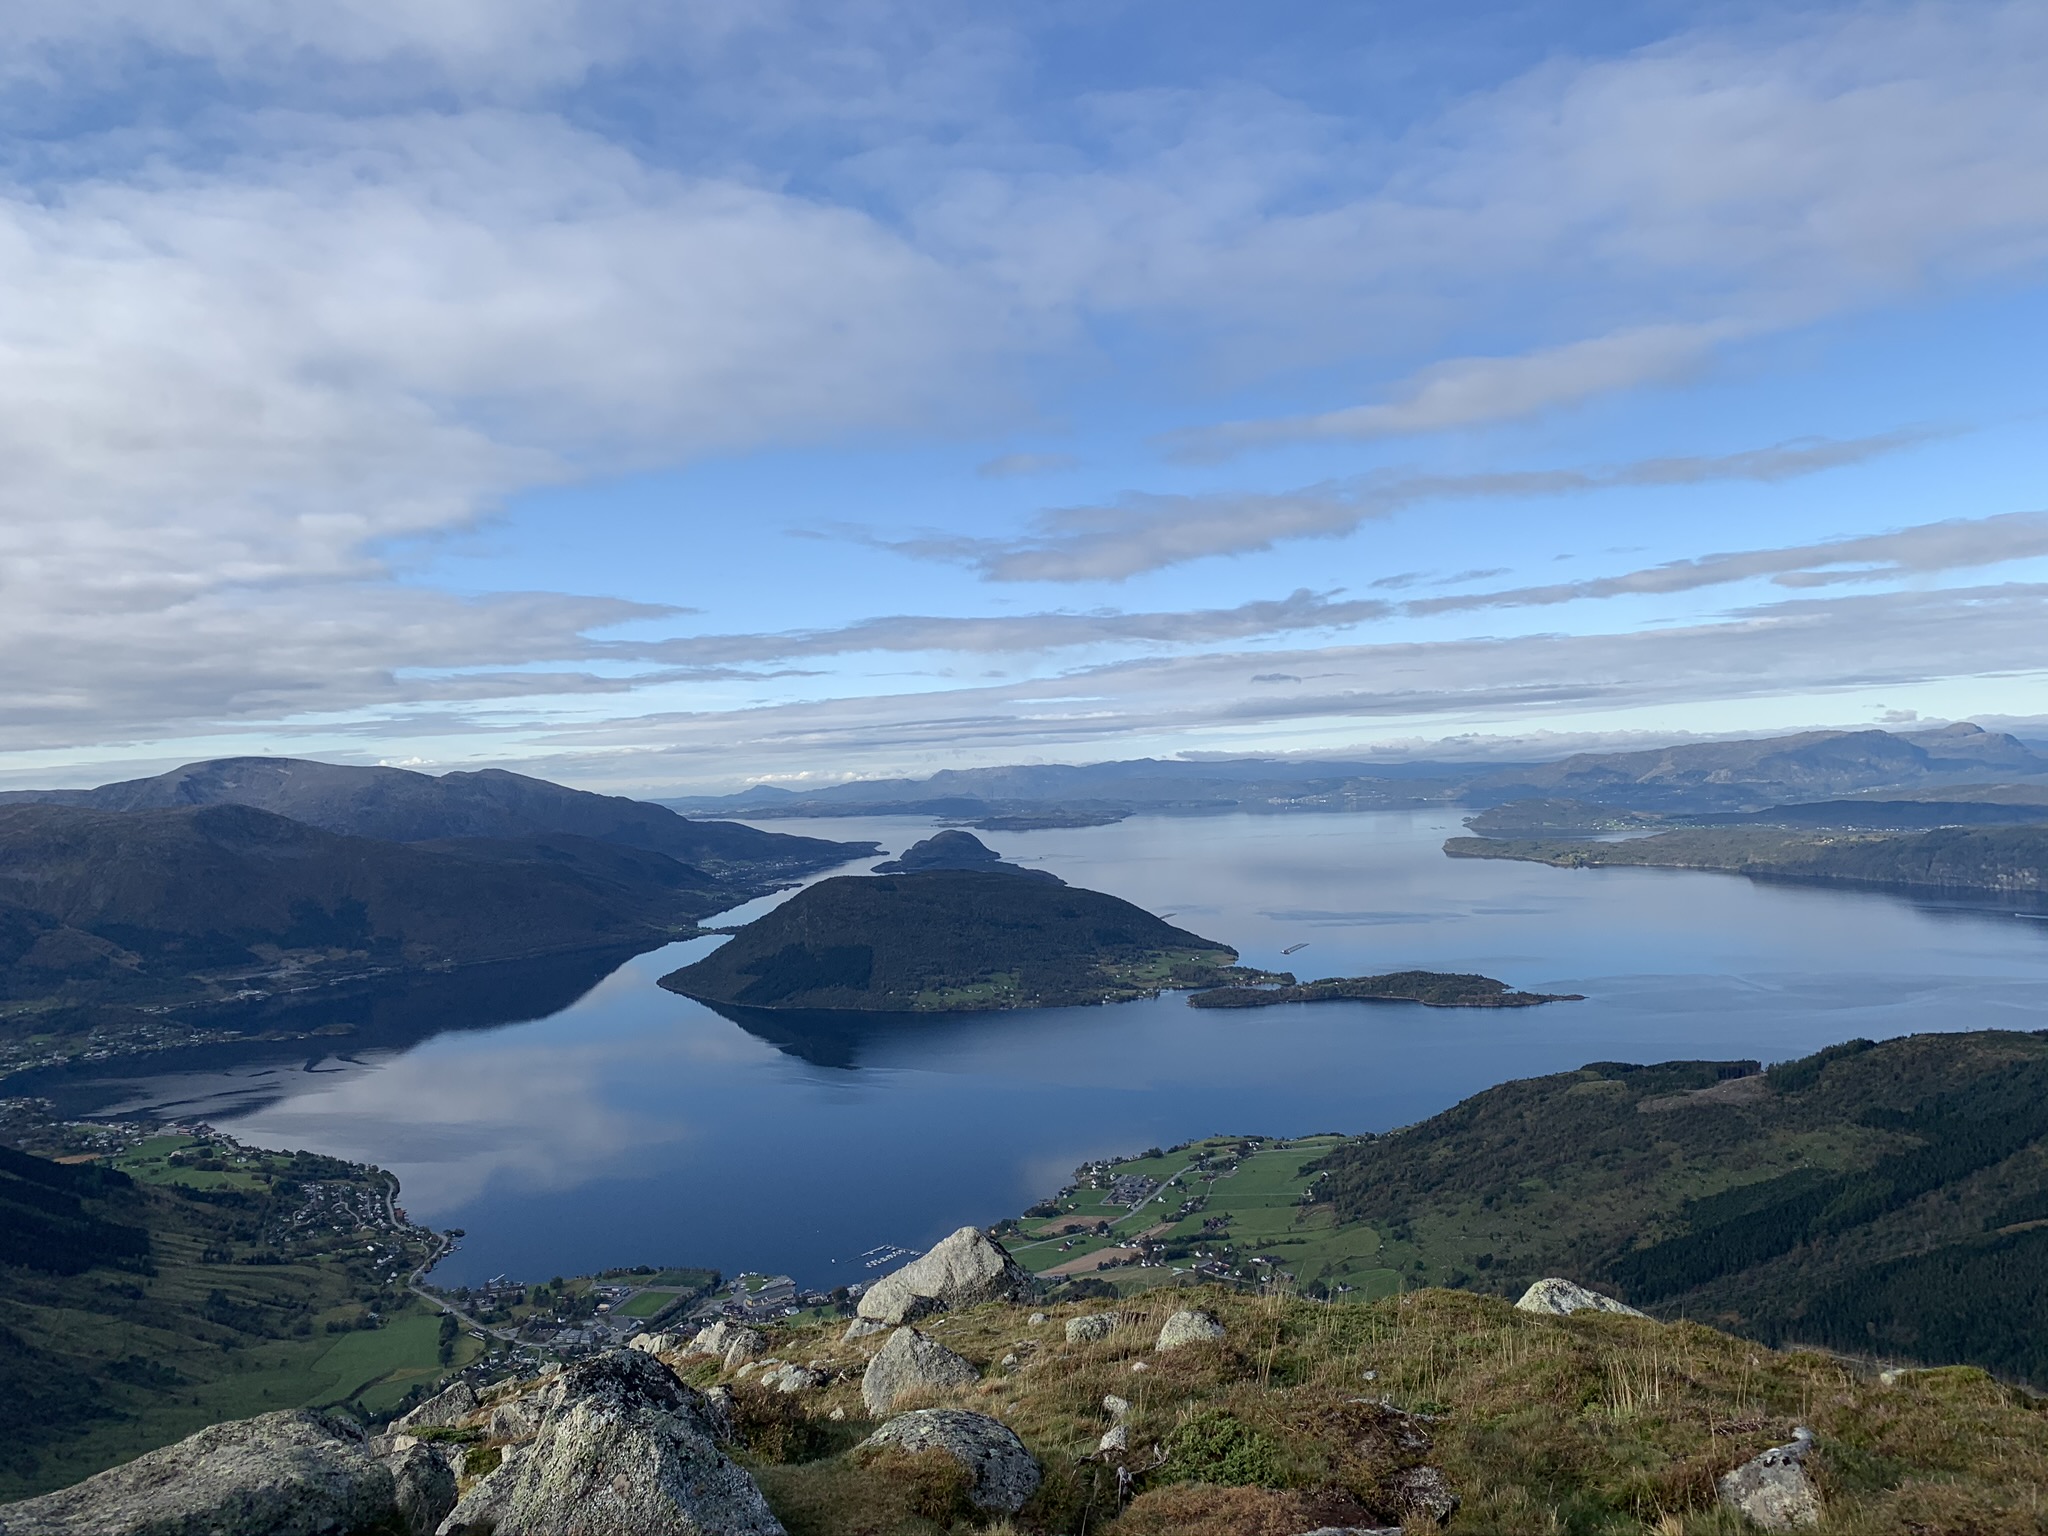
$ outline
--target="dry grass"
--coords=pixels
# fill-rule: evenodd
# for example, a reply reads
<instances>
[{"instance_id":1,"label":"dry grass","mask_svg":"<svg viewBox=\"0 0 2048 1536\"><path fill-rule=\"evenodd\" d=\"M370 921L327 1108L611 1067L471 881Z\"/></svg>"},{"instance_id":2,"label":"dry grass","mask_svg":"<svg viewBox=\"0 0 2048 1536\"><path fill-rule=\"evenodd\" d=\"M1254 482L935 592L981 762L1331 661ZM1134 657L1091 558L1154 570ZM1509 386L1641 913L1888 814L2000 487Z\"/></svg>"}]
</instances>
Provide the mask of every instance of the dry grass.
<instances>
[{"instance_id":1,"label":"dry grass","mask_svg":"<svg viewBox=\"0 0 2048 1536\"><path fill-rule=\"evenodd\" d=\"M1587 1314L1564 1319L1519 1314L1497 1299L1427 1290L1378 1303L1338 1306L1213 1292L1117 1303L1127 1323L1103 1341L1067 1345L1061 1322L1104 1305L1054 1307L1048 1324L1028 1328L1025 1307L991 1306L932 1321L927 1330L987 1371L983 1381L933 1400L990 1414L1016 1430L1045 1468L1045 1487L1013 1522L1015 1533L1189 1536L1361 1523L1361 1517L1305 1519L1320 1506L1397 1519L1394 1488L1404 1468L1438 1466L1464 1499L1448 1530L1538 1536L1732 1536L1742 1525L1714 1504L1714 1478L1805 1424L1818 1435L1827 1532L1843 1536L2048 1536L2048 1414L2042 1403L1966 1368L1914 1373L1890 1388L1828 1356L1776 1352L1699 1326ZM978 1527L917 1476L847 1450L871 1429L857 1394L860 1373L880 1337L844 1345L833 1329L789 1329L773 1341L778 1357L829 1365L836 1379L800 1403L820 1435L769 1417L752 1455L770 1499L795 1536L917 1536ZM1140 1495L1118 1519L1114 1464L1096 1454L1109 1392L1130 1400L1128 1457ZM1156 1355L1150 1347L1168 1310L1202 1304L1230 1328L1226 1341ZM1234 1480L1248 1466L1268 1488L1213 1486L1185 1445L1253 1445L1220 1480ZM684 1374L704 1385L719 1375L711 1362L684 1362Z\"/></svg>"}]
</instances>

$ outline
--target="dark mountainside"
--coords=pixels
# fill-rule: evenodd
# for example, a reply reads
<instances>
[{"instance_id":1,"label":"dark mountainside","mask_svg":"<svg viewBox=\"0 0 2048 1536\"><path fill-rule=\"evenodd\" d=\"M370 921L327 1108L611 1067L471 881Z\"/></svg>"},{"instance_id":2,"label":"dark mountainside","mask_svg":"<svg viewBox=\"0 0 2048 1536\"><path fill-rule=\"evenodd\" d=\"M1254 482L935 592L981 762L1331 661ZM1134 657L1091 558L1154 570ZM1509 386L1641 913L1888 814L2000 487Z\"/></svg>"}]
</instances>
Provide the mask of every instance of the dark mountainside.
<instances>
[{"instance_id":1,"label":"dark mountainside","mask_svg":"<svg viewBox=\"0 0 2048 1536\"><path fill-rule=\"evenodd\" d=\"M1578 754L1555 763L1374 762L1306 759L1152 760L943 771L928 778L855 782L799 793L766 786L731 796L663 801L677 809L774 818L855 814L920 814L959 820L1035 825L1051 810L1074 822L1107 821L1129 814L1213 814L1221 812L1357 811L1453 804L1486 807L1529 798L1579 802L1615 809L1697 813L1757 811L1785 803L1878 792L1917 795L1936 788L2048 777L2048 758L2011 736L1961 724L1920 732L1831 731L1631 752Z\"/></svg>"},{"instance_id":2,"label":"dark mountainside","mask_svg":"<svg viewBox=\"0 0 2048 1536\"><path fill-rule=\"evenodd\" d=\"M1722 871L1766 878L1934 893L2036 897L2048 892L2048 825L2000 828L1948 828L1896 837L1873 833L1839 835L1754 827L1677 830L1614 842L1466 837L1447 840L1443 850L1451 857L1531 861L1566 868L1645 867Z\"/></svg>"},{"instance_id":3,"label":"dark mountainside","mask_svg":"<svg viewBox=\"0 0 2048 1536\"><path fill-rule=\"evenodd\" d=\"M158 1001L193 996L198 973L275 970L296 953L295 971L370 961L415 968L500 960L586 948L644 946L693 929L693 919L731 903L732 888L664 856L576 838L405 845L331 834L283 817L237 805L122 813L43 805L0 806L1 983L16 997L55 987L64 994Z\"/></svg>"},{"instance_id":4,"label":"dark mountainside","mask_svg":"<svg viewBox=\"0 0 2048 1536\"><path fill-rule=\"evenodd\" d=\"M1343 1220L1370 1223L1416 1244L1433 1279L1512 1292L1543 1274L1568 1275L1663 1317L1689 1317L1772 1343L1806 1343L1934 1363L1969 1362L2048 1388L2048 1035L1987 1032L1850 1043L1758 1073L1754 1063L1595 1064L1576 1072L1503 1084L1409 1129L1349 1144L1326 1159L1322 1195Z\"/></svg>"},{"instance_id":5,"label":"dark mountainside","mask_svg":"<svg viewBox=\"0 0 2048 1536\"><path fill-rule=\"evenodd\" d=\"M872 866L876 874L916 873L949 870L1007 874L1064 884L1048 870L1034 869L1002 861L998 853L967 832L947 829L915 844L897 858Z\"/></svg>"},{"instance_id":6,"label":"dark mountainside","mask_svg":"<svg viewBox=\"0 0 2048 1536\"><path fill-rule=\"evenodd\" d=\"M1236 953L1112 896L1053 883L971 871L937 871L910 875L832 878L813 885L743 929L705 959L662 978L662 987L703 1001L754 1008L947 1012L1077 1004L1148 995L1166 986L1192 986L1225 981Z\"/></svg>"},{"instance_id":7,"label":"dark mountainside","mask_svg":"<svg viewBox=\"0 0 2048 1536\"><path fill-rule=\"evenodd\" d=\"M403 769L351 766L281 758L234 758L191 764L156 777L111 784L88 790L0 792L0 804L34 802L122 812L213 805L246 805L335 833L405 843L454 838L524 838L563 834L660 853L711 874L759 879L820 869L856 856L870 846L778 835L731 823L692 821L653 803L585 792L497 769L432 776Z\"/></svg>"}]
</instances>

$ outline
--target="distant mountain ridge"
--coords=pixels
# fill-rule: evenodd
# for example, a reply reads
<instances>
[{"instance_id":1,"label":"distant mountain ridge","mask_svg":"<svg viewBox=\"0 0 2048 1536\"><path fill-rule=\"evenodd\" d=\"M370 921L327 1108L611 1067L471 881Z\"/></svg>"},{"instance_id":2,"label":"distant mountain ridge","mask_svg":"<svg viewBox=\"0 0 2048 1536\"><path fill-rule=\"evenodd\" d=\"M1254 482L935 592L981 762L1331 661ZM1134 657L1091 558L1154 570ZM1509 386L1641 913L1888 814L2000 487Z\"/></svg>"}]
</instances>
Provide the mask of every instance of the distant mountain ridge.
<instances>
[{"instance_id":1,"label":"distant mountain ridge","mask_svg":"<svg viewBox=\"0 0 2048 1536\"><path fill-rule=\"evenodd\" d=\"M1992 780L2048 780L2048 757L2012 736L1964 723L1920 732L1829 731L1621 752L1576 754L1552 763L1381 762L1313 759L1133 760L1080 765L1024 765L940 771L927 778L858 781L798 792L767 785L732 796L664 800L671 808L764 818L865 814L915 814L962 820L1058 807L1079 814L1347 811L1457 804L1480 808L1523 799L1571 800L1623 809L1746 813L1782 803L1891 792L1907 795Z\"/></svg>"},{"instance_id":2,"label":"distant mountain ridge","mask_svg":"<svg viewBox=\"0 0 2048 1536\"><path fill-rule=\"evenodd\" d=\"M732 823L691 820L654 803L572 789L540 779L496 769L432 775L404 769L332 764L302 759L241 757L189 764L160 775L81 790L0 792L0 804L47 803L115 813L234 803L270 812L329 832L408 844L450 838L510 838L565 834L657 852L715 874L728 871L803 873L858 855L859 846L768 833Z\"/></svg>"}]
</instances>

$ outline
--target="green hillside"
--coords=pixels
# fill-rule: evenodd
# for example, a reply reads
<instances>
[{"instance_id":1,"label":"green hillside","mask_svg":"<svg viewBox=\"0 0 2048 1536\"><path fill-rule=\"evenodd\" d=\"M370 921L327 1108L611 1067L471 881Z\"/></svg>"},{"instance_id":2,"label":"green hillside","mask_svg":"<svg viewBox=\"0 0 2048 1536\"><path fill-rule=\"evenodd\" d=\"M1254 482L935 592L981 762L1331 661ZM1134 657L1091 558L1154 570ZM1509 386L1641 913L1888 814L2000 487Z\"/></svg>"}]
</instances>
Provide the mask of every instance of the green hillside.
<instances>
[{"instance_id":1,"label":"green hillside","mask_svg":"<svg viewBox=\"0 0 2048 1536\"><path fill-rule=\"evenodd\" d=\"M1148 995L1167 986L1213 985L1231 979L1235 952L1109 895L1011 875L964 871L936 871L909 875L833 878L810 887L744 928L707 958L662 978L661 986L700 1000L752 1008L947 1012L1092 1003Z\"/></svg>"},{"instance_id":2,"label":"green hillside","mask_svg":"<svg viewBox=\"0 0 2048 1536\"><path fill-rule=\"evenodd\" d=\"M1508 1293L1545 1274L1562 1274L1608 1290L1662 1317L1690 1316L1770 1342L1799 1342L1933 1363L1966 1362L2048 1386L2048 1036L1987 1032L1852 1043L1758 1074L1743 1063L1596 1064L1572 1073L1503 1084L1402 1132L1349 1142L1325 1158L1319 1191L1339 1221L1383 1232L1399 1246L1410 1281L1475 1285Z\"/></svg>"},{"instance_id":3,"label":"green hillside","mask_svg":"<svg viewBox=\"0 0 2048 1536\"><path fill-rule=\"evenodd\" d=\"M224 1419L300 1405L350 1403L375 1411L444 1372L439 1318L404 1289L405 1277L432 1251L431 1235L394 1217L388 1204L396 1182L374 1170L312 1154L253 1152L228 1143L168 1135L139 1142L102 1163L62 1163L0 1147L0 1501L56 1487ZM446 1363L467 1361L477 1345L460 1336Z\"/></svg>"}]
</instances>

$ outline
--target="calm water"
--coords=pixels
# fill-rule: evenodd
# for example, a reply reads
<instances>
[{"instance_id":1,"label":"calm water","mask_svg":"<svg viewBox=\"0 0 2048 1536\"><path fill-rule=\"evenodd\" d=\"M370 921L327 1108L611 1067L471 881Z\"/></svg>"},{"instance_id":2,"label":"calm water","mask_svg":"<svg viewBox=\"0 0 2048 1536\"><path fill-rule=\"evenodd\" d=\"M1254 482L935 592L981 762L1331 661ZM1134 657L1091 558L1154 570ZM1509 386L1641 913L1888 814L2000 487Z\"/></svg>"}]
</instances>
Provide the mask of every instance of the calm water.
<instances>
[{"instance_id":1,"label":"calm water","mask_svg":"<svg viewBox=\"0 0 2048 1536\"><path fill-rule=\"evenodd\" d=\"M1005 855L1127 898L1303 978L1411 967L1486 972L1530 989L1586 992L1589 1001L1507 1013L1339 1003L1244 1012L1192 1010L1178 997L1110 1007L877 1023L852 1033L790 1030L770 1041L653 983L720 940L698 940L630 961L563 1006L589 976L531 983L530 1022L483 1028L445 991L386 1012L407 1022L351 1041L351 1055L307 1062L304 1047L188 1060L187 1069L124 1085L113 1108L206 1116L247 1140L371 1159L399 1173L414 1217L470 1233L442 1278L539 1277L644 1261L780 1270L819 1285L868 1276L857 1256L884 1241L920 1247L961 1223L994 1221L1058 1187L1081 1160L1216 1132L1361 1131L1412 1122L1496 1081L1605 1059L1786 1058L1853 1036L1986 1027L2048 1028L2048 920L1874 895L1755 885L1737 877L1636 870L1571 871L1442 857L1455 816L1403 814L1133 820L1114 827L989 836ZM901 848L929 830L918 821L850 819L799 828Z\"/></svg>"}]
</instances>

